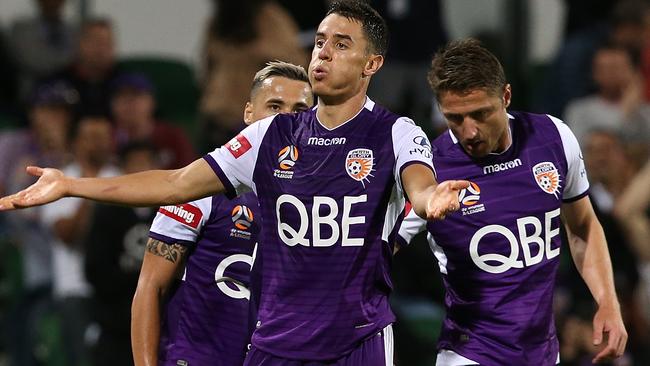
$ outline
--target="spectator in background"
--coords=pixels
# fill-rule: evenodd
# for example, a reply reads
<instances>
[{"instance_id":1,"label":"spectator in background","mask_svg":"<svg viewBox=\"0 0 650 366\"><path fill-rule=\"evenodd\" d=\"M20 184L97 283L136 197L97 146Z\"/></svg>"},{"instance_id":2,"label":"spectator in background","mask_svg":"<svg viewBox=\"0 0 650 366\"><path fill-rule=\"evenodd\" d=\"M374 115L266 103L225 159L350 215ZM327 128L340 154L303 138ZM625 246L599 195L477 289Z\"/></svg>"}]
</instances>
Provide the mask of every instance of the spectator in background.
<instances>
[{"instance_id":1,"label":"spectator in background","mask_svg":"<svg viewBox=\"0 0 650 366\"><path fill-rule=\"evenodd\" d=\"M436 107L433 93L427 82L427 74L432 56L438 48L446 43L448 39L443 20L440 0L371 0L371 4L384 17L391 32L391 40L386 60L381 73L377 74L370 86L369 95L379 103L401 115L408 116L413 119L430 133L432 132L432 118L435 125L446 129L446 125L440 113L432 113L432 108Z\"/></svg>"},{"instance_id":2,"label":"spectator in background","mask_svg":"<svg viewBox=\"0 0 650 366\"><path fill-rule=\"evenodd\" d=\"M43 318L51 309L51 287L52 283L51 246L52 237L50 231L40 223L41 208L32 208L20 211L15 215L6 215L3 222L14 245L18 247L21 254L22 280L22 290L8 316L11 336L7 339L10 365L17 366L30 366L39 365L39 359L35 352L38 340L39 325ZM4 132L0 136L0 191L12 191L32 184L34 180L23 173L26 165L52 164L61 167L68 159L68 137L73 108L78 99L76 91L62 81L37 87L32 94L28 114L31 128Z\"/></svg>"},{"instance_id":3,"label":"spectator in background","mask_svg":"<svg viewBox=\"0 0 650 366\"><path fill-rule=\"evenodd\" d=\"M36 81L52 74L70 62L74 54L77 40L77 27L63 19L63 6L66 0L35 0L34 2L38 9L36 15L19 19L10 28L9 37L12 53L19 71L21 95L25 96Z\"/></svg>"},{"instance_id":4,"label":"spectator in background","mask_svg":"<svg viewBox=\"0 0 650 366\"><path fill-rule=\"evenodd\" d=\"M78 46L75 59L67 66L49 78L66 80L77 89L80 96L80 102L77 109L78 115L108 115L109 109L110 86L112 81L118 74L115 64L115 44L112 24L109 19L95 18L86 21L81 25Z\"/></svg>"},{"instance_id":5,"label":"spectator in background","mask_svg":"<svg viewBox=\"0 0 650 366\"><path fill-rule=\"evenodd\" d=\"M215 13L206 32L204 70L204 83L200 106L200 112L203 118L201 149L205 153L225 143L244 127L241 120L241 111L249 97L250 83L256 72L269 61L280 60L306 66L308 58L299 42L297 25L285 9L272 0L251 0L245 1L215 0Z\"/></svg>"},{"instance_id":6,"label":"spectator in background","mask_svg":"<svg viewBox=\"0 0 650 366\"><path fill-rule=\"evenodd\" d=\"M642 90L642 79L633 55L625 47L614 45L604 45L597 50L593 58L592 75L597 87L597 93L572 101L567 107L564 119L571 127L579 142L584 144L588 133L594 129L612 129L620 132L624 142L634 151L645 151L650 141L650 105L643 99Z\"/></svg>"},{"instance_id":7,"label":"spectator in background","mask_svg":"<svg viewBox=\"0 0 650 366\"><path fill-rule=\"evenodd\" d=\"M591 74L591 68L593 56L600 45L609 42L640 52L644 42L644 16L648 8L648 3L643 0L623 0L617 2L612 11L609 21L604 24L596 22L592 26L573 33L565 40L550 68L537 108L555 116L564 115L566 106L571 100L587 95L594 90Z\"/></svg>"},{"instance_id":8,"label":"spectator in background","mask_svg":"<svg viewBox=\"0 0 650 366\"><path fill-rule=\"evenodd\" d=\"M92 353L93 366L133 365L130 337L130 320L131 304L137 285L145 248L148 239L149 227L157 211L154 207L136 208L99 204L95 208L88 235L84 246L86 251L85 270L86 276L93 289L93 317L100 327L100 335ZM124 174L134 173L146 170L158 169L158 158L153 144L137 141L125 145L120 152L120 165Z\"/></svg>"},{"instance_id":9,"label":"spectator in background","mask_svg":"<svg viewBox=\"0 0 650 366\"><path fill-rule=\"evenodd\" d=\"M0 27L0 70L3 70L0 74L0 120L5 114L5 116L17 114L17 98L18 82L16 72L16 66L10 52L8 39L5 36Z\"/></svg>"},{"instance_id":10,"label":"spectator in background","mask_svg":"<svg viewBox=\"0 0 650 366\"><path fill-rule=\"evenodd\" d=\"M625 356L629 364L648 364L648 321L644 317L644 307L637 297L635 292L640 283L636 262L638 257L631 240L625 236L627 229L616 220L613 209L634 176L634 165L629 158L623 143L615 131L602 129L592 131L585 136L584 151L585 166L590 180L590 195L598 218L603 227L609 247L609 252L612 262L615 285L621 305L623 319L630 334L628 345L629 354ZM590 316L593 312L593 301L588 288L581 283L580 276L573 265L562 266L558 276L558 290L556 294L556 317L561 340L562 362L569 365L582 365L581 360L588 361L596 349L591 342L591 321Z\"/></svg>"},{"instance_id":11,"label":"spectator in background","mask_svg":"<svg viewBox=\"0 0 650 366\"><path fill-rule=\"evenodd\" d=\"M650 206L650 159L638 174L631 182L621 197L617 202L615 212L621 224L625 229L628 238L638 259L638 266L641 279L640 290L644 305L646 319L650 322Z\"/></svg>"},{"instance_id":12,"label":"spectator in background","mask_svg":"<svg viewBox=\"0 0 650 366\"><path fill-rule=\"evenodd\" d=\"M167 122L155 119L156 104L153 85L143 74L129 73L118 76L111 85L112 94L111 99L111 113L116 129L115 134L118 147L124 146L133 141L150 140L158 151L160 156L161 169L174 169L182 167L190 163L196 158L196 154L188 138L182 129Z\"/></svg>"},{"instance_id":13,"label":"spectator in background","mask_svg":"<svg viewBox=\"0 0 650 366\"><path fill-rule=\"evenodd\" d=\"M52 242L53 270L53 289L56 309L61 320L63 351L68 366L86 365L88 361L87 346L84 340L84 335L90 322L89 307L91 288L85 278L83 270L83 243L88 231L94 202L78 198L70 198L42 208L42 222L51 229L56 239ZM79 121L74 133L73 142L74 161L62 170L73 177L104 177L117 175L118 171L109 164L112 154L112 133L110 121L104 117L86 116Z\"/></svg>"}]
</instances>

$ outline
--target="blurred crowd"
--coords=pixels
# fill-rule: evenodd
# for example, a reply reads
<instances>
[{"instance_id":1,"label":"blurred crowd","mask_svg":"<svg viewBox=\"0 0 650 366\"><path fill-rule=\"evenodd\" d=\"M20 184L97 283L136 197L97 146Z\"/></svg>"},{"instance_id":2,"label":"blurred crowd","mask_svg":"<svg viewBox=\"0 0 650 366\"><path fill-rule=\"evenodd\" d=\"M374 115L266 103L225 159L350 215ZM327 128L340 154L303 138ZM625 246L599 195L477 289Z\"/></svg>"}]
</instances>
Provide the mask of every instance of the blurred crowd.
<instances>
[{"instance_id":1,"label":"blurred crowd","mask_svg":"<svg viewBox=\"0 0 650 366\"><path fill-rule=\"evenodd\" d=\"M242 112L254 73L270 60L283 60L307 66L315 31L329 1L271 0L213 0L214 13L204 29L201 65L196 69L183 62L154 56L146 59L121 59L116 52L115 26L111 19L89 17L75 24L62 16L65 0L34 0L34 14L0 26L0 194L15 192L36 180L24 172L27 165L57 167L76 177L107 176L159 168L179 168L228 141L244 126ZM553 61L542 68L530 90L514 90L514 95L534 95L522 109L555 115L569 124L580 142L591 184L590 194L606 233L615 274L615 280L630 338L628 352L616 365L650 365L650 64L650 0L565 0L567 17L562 44ZM0 365L128 365L130 361L130 305L136 284L154 208L111 207L69 197L54 204L0 215ZM449 40L440 0L368 0L387 19L392 39L386 63L370 84L369 97L397 113L414 118L433 139L445 126L426 81L430 58L437 48ZM435 342L442 317L443 296L440 275L423 237L395 257L393 304L400 321L395 325L397 365L432 365L435 359ZM591 364L591 319L596 304L574 268L565 245L563 265L557 280L556 322L561 344L562 365ZM495 35L480 34L489 46Z\"/></svg>"}]
</instances>

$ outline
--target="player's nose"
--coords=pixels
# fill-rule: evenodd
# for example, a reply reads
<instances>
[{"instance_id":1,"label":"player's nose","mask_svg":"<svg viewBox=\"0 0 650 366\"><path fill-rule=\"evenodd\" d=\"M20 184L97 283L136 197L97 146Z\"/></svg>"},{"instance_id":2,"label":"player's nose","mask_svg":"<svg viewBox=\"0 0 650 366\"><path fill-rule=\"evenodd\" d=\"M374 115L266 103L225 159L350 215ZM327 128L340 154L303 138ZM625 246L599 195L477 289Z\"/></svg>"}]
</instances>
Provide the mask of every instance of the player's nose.
<instances>
[{"instance_id":1,"label":"player's nose","mask_svg":"<svg viewBox=\"0 0 650 366\"><path fill-rule=\"evenodd\" d=\"M318 58L322 60L329 60L331 56L331 50L329 44L329 42L325 42L318 52Z\"/></svg>"}]
</instances>

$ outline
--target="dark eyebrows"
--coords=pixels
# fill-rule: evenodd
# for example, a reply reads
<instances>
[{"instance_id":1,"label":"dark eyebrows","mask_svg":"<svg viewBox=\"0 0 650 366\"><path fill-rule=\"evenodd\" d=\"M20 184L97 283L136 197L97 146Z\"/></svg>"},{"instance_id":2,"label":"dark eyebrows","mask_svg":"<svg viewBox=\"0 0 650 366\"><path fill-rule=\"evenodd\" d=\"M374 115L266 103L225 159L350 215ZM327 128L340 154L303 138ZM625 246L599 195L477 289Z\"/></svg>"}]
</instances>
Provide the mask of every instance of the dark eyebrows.
<instances>
[{"instance_id":1,"label":"dark eyebrows","mask_svg":"<svg viewBox=\"0 0 650 366\"><path fill-rule=\"evenodd\" d=\"M281 105L285 104L284 100L283 100L279 98L271 98L265 101L266 104L281 104Z\"/></svg>"},{"instance_id":2,"label":"dark eyebrows","mask_svg":"<svg viewBox=\"0 0 650 366\"><path fill-rule=\"evenodd\" d=\"M349 41L353 42L353 40L351 36L347 34L339 33L335 33L333 36L333 38L349 40ZM326 37L325 33L321 32L317 32L316 34L316 38L324 38Z\"/></svg>"}]
</instances>

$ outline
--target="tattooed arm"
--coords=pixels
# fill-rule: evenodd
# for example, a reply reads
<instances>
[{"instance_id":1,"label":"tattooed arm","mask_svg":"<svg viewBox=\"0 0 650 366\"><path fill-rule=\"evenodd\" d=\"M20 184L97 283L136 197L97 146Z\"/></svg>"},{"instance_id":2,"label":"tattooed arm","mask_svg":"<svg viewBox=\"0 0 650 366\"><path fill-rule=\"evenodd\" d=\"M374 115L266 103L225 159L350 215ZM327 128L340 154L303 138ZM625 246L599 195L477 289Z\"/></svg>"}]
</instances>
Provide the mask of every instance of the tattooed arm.
<instances>
[{"instance_id":1,"label":"tattooed arm","mask_svg":"<svg viewBox=\"0 0 650 366\"><path fill-rule=\"evenodd\" d=\"M131 336L134 360L136 366L158 366L158 350L160 335L160 311L164 297L174 279L182 273L188 248L179 244L169 244L150 238L146 246L145 254L132 307Z\"/></svg>"}]
</instances>

